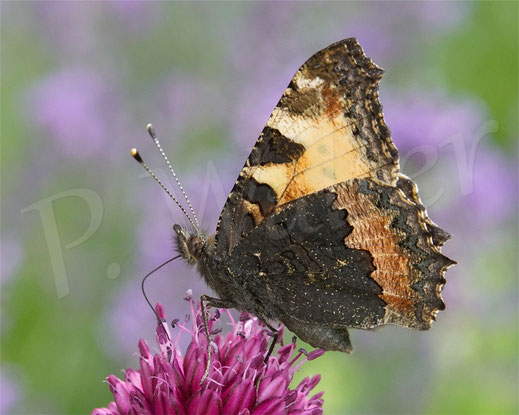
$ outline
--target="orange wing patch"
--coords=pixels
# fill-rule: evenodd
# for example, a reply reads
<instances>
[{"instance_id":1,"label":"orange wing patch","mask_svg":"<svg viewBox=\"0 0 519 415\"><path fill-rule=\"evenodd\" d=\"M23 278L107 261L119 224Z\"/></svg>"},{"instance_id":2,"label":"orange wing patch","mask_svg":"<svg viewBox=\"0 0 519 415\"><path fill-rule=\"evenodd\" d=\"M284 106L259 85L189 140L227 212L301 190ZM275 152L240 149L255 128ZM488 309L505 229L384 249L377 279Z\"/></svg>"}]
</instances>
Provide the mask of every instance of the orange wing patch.
<instances>
[{"instance_id":1,"label":"orange wing patch","mask_svg":"<svg viewBox=\"0 0 519 415\"><path fill-rule=\"evenodd\" d=\"M348 213L348 221L353 227L353 232L346 238L345 243L350 248L367 250L372 254L375 270L371 276L383 289L384 293L380 297L388 304L386 308L400 315L408 315L413 306L417 295L410 288L409 274L413 272L410 268L409 257L403 255L398 244L402 237L389 227L397 215L397 211L380 211L373 203L370 196L359 193L357 185L339 185L337 191L338 196L335 207L339 209L345 209Z\"/></svg>"},{"instance_id":2,"label":"orange wing patch","mask_svg":"<svg viewBox=\"0 0 519 415\"><path fill-rule=\"evenodd\" d=\"M438 310L444 307L440 293L444 282L443 275L446 269L454 263L441 254L432 243L425 223L422 219L420 210L397 188L379 185L373 182L357 180L337 185L334 190L338 195L334 205L338 209L345 209L348 213L348 221L354 230L345 240L345 244L351 248L366 250L372 255L375 268L371 276L382 288L383 292L379 297L387 303L386 309L385 324L397 324L422 329L429 328ZM427 270L426 266L420 266L431 258L436 259L435 269ZM408 242L411 236L414 242Z\"/></svg>"}]
</instances>

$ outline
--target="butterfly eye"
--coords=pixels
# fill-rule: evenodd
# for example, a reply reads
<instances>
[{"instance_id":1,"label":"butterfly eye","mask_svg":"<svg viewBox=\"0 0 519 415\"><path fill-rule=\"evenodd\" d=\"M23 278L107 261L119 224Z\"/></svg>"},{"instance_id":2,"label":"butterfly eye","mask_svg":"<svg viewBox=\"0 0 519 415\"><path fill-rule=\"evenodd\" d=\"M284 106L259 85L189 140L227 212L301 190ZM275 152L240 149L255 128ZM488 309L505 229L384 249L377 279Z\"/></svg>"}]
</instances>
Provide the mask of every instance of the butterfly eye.
<instances>
[{"instance_id":1,"label":"butterfly eye","mask_svg":"<svg viewBox=\"0 0 519 415\"><path fill-rule=\"evenodd\" d=\"M205 245L204 241L199 237L195 236L194 236L189 239L188 244L188 248L189 252L193 257L197 259L200 257Z\"/></svg>"}]
</instances>

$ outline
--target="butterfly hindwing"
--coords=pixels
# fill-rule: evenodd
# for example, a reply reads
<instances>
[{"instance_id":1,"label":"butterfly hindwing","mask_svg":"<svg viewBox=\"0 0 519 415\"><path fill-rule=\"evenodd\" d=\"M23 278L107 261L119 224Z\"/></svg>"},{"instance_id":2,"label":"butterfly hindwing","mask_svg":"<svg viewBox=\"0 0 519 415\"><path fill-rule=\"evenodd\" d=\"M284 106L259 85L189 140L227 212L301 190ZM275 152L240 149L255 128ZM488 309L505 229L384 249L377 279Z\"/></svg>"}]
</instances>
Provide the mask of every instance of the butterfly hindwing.
<instances>
[{"instance_id":1,"label":"butterfly hindwing","mask_svg":"<svg viewBox=\"0 0 519 415\"><path fill-rule=\"evenodd\" d=\"M442 274L453 262L440 254L430 241L431 236L421 218L420 209L408 200L398 188L380 184L370 179L356 179L327 188L289 203L281 210L269 216L240 242L227 261L228 269L242 269L239 278L249 281L248 285L254 295L271 308L270 312L275 315L300 337L312 343L309 332L306 339L299 332L303 326L310 325L338 330L349 328L372 328L384 324L396 324L417 329L429 329L437 311L445 308L439 292L445 281ZM322 343L318 336L313 345L331 350L330 345Z\"/></svg>"}]
</instances>

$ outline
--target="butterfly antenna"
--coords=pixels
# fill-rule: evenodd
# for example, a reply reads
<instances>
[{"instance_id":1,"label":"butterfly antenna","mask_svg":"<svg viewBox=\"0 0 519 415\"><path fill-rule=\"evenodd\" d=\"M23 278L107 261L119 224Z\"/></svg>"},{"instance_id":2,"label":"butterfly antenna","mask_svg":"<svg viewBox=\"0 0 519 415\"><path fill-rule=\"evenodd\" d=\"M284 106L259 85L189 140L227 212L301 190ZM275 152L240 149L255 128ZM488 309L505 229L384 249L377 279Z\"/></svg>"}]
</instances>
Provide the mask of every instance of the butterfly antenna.
<instances>
[{"instance_id":1,"label":"butterfly antenna","mask_svg":"<svg viewBox=\"0 0 519 415\"><path fill-rule=\"evenodd\" d=\"M170 197L177 205L188 219L193 227L196 229L200 229L195 224L184 208L179 202L176 198L164 185L159 179L150 169L143 160L136 148L132 148L130 152L134 159L140 163L141 165L153 178L162 188Z\"/></svg>"},{"instance_id":2,"label":"butterfly antenna","mask_svg":"<svg viewBox=\"0 0 519 415\"><path fill-rule=\"evenodd\" d=\"M141 284L141 289L144 297L149 306L152 310L156 317L159 322L164 322L164 320L160 318L155 309L149 300L145 290L145 283L148 277L150 276L164 266L182 256L178 255L172 258L171 258L160 265L143 277Z\"/></svg>"},{"instance_id":3,"label":"butterfly antenna","mask_svg":"<svg viewBox=\"0 0 519 415\"><path fill-rule=\"evenodd\" d=\"M195 228L198 229L200 228L199 222L196 215L191 203L180 182L176 174L163 150L157 137L154 129L151 123L146 126L147 131L161 154L173 176L177 184L187 203L193 217L197 225Z\"/></svg>"}]
</instances>

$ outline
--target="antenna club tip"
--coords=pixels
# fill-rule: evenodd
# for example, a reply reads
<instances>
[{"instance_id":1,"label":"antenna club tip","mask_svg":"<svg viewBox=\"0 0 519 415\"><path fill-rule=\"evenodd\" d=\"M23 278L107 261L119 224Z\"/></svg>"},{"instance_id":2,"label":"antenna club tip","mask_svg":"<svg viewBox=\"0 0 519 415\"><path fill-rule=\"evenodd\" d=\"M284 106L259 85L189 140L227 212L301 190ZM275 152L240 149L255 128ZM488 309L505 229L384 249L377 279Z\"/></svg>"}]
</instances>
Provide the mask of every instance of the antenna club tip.
<instances>
[{"instance_id":1,"label":"antenna club tip","mask_svg":"<svg viewBox=\"0 0 519 415\"><path fill-rule=\"evenodd\" d=\"M146 127L146 129L151 138L155 141L156 139L156 134L154 129L151 123L148 123Z\"/></svg>"},{"instance_id":2,"label":"antenna club tip","mask_svg":"<svg viewBox=\"0 0 519 415\"><path fill-rule=\"evenodd\" d=\"M130 151L132 157L140 163L144 162L143 161L137 149L136 148L132 148Z\"/></svg>"}]
</instances>

